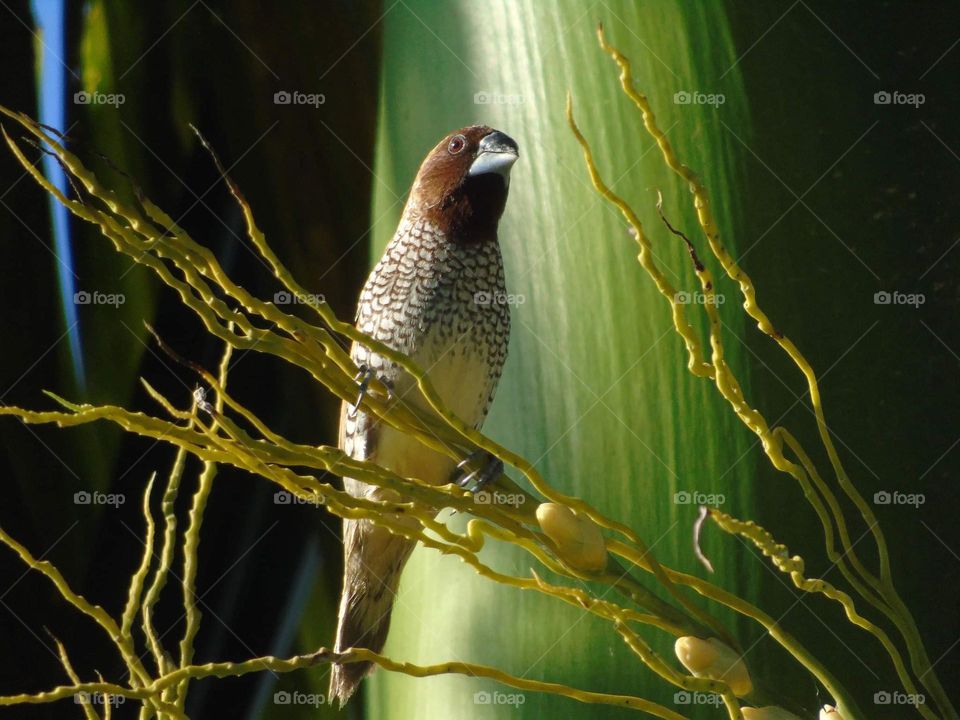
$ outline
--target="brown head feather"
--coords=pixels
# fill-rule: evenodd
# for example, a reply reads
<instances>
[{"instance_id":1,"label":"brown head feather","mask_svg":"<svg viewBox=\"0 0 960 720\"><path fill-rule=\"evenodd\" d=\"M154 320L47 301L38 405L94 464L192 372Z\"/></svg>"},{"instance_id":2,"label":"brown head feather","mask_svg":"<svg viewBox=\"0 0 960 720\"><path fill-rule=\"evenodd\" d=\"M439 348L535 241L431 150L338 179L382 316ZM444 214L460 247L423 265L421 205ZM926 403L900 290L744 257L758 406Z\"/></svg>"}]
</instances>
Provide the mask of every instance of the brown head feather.
<instances>
[{"instance_id":1,"label":"brown head feather","mask_svg":"<svg viewBox=\"0 0 960 720\"><path fill-rule=\"evenodd\" d=\"M473 125L450 133L433 148L422 163L412 189L405 211L407 218L424 217L454 241L465 243L496 239L497 224L504 209L507 197L507 181L495 172L469 176L470 169L478 154L481 140L497 131L487 126Z\"/></svg>"}]
</instances>

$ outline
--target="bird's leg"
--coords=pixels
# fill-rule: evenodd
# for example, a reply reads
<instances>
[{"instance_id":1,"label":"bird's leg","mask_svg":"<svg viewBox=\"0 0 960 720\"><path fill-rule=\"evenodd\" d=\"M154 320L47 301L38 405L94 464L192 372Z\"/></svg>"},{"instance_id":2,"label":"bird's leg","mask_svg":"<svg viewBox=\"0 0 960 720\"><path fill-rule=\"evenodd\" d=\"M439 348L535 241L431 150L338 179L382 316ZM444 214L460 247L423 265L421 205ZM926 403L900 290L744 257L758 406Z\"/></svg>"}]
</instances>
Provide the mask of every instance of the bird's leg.
<instances>
[{"instance_id":1,"label":"bird's leg","mask_svg":"<svg viewBox=\"0 0 960 720\"><path fill-rule=\"evenodd\" d=\"M458 464L451 480L461 487L466 488L473 482L472 492L478 492L503 472L504 466L502 461L487 451L478 449ZM479 469L469 470L474 467Z\"/></svg>"},{"instance_id":2,"label":"bird's leg","mask_svg":"<svg viewBox=\"0 0 960 720\"><path fill-rule=\"evenodd\" d=\"M358 396L356 401L351 408L351 415L355 415L368 391L370 383L375 377L374 371L368 365L363 364L359 366L359 372L354 378L354 382L359 381ZM382 376L376 378L386 387L389 399L393 397L393 383L389 380Z\"/></svg>"}]
</instances>

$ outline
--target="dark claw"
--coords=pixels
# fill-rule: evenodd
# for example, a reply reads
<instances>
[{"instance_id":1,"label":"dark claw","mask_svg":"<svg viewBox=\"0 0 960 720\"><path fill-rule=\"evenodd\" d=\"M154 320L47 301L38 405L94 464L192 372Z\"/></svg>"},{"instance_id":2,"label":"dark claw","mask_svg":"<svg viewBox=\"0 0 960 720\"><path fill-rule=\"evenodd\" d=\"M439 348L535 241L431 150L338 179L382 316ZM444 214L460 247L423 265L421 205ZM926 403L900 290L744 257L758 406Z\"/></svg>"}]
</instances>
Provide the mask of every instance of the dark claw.
<instances>
[{"instance_id":1,"label":"dark claw","mask_svg":"<svg viewBox=\"0 0 960 720\"><path fill-rule=\"evenodd\" d=\"M351 415L355 415L359 408L366 393L373 374L369 367L365 365L360 365L358 374L354 377L354 381L360 381L357 400L351 408Z\"/></svg>"},{"instance_id":2,"label":"dark claw","mask_svg":"<svg viewBox=\"0 0 960 720\"><path fill-rule=\"evenodd\" d=\"M369 367L365 364L358 365L358 373L354 378L354 382L358 381L362 378L369 376L370 371Z\"/></svg>"},{"instance_id":3,"label":"dark claw","mask_svg":"<svg viewBox=\"0 0 960 720\"><path fill-rule=\"evenodd\" d=\"M368 391L370 383L374 377L374 371L366 365L360 365L358 374L354 378L354 382L359 381L358 396L356 401L351 408L351 415L355 415L359 408L363 399ZM392 399L394 395L393 383L380 376L379 380L387 389L388 398Z\"/></svg>"},{"instance_id":4,"label":"dark claw","mask_svg":"<svg viewBox=\"0 0 960 720\"><path fill-rule=\"evenodd\" d=\"M454 474L454 482L459 486L466 489L473 483L472 491L477 492L496 478L503 472L504 466L502 461L485 450L477 450L457 465L457 469ZM468 466L475 466L483 462L479 469L466 473L462 470Z\"/></svg>"}]
</instances>

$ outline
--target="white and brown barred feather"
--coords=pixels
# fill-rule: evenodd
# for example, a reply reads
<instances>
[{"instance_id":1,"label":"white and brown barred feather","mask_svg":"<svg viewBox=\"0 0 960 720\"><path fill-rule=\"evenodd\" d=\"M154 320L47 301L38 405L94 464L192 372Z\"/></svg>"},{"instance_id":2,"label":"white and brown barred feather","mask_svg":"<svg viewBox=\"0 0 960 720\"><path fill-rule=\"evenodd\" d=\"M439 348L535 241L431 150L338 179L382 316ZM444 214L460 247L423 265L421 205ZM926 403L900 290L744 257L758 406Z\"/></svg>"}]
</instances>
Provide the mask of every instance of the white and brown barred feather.
<instances>
[{"instance_id":1,"label":"white and brown barred feather","mask_svg":"<svg viewBox=\"0 0 960 720\"><path fill-rule=\"evenodd\" d=\"M506 359L510 327L503 266L498 242L459 243L453 241L423 217L403 222L363 288L357 314L358 328L396 350L411 356L428 374L442 400L465 422L479 429L489 409ZM364 521L344 520L345 577L336 644L337 652L355 646L380 651L385 641L399 577L415 543ZM352 458L377 462L402 475L437 484L448 482L455 469L454 461L345 404L341 411L340 446ZM400 368L357 342L351 348L352 359L392 385L395 397L404 402L427 406L414 382ZM366 662L333 666L332 692L344 702L371 668ZM387 500L391 493L346 477L345 489L353 495Z\"/></svg>"}]
</instances>

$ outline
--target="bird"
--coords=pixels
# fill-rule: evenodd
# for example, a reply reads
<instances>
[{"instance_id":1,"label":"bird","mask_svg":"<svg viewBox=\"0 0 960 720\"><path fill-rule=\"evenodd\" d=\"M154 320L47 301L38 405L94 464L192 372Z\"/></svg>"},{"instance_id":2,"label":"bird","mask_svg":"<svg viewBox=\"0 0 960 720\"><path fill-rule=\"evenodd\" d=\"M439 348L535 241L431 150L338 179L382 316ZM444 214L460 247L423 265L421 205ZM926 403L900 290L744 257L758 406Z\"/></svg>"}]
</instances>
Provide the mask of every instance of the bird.
<instances>
[{"instance_id":1,"label":"bird","mask_svg":"<svg viewBox=\"0 0 960 720\"><path fill-rule=\"evenodd\" d=\"M467 424L479 430L488 412L506 361L510 329L510 310L497 226L506 206L511 168L519 157L518 144L506 134L484 125L472 125L447 134L425 157L414 180L397 229L359 294L356 328L411 358L426 372L442 402ZM344 572L334 652L359 646L379 653L385 644L400 576L416 543L364 519L343 519ZM359 401L354 405L344 402L341 412L339 447L353 459L371 461L395 473L438 485L458 480L457 462L359 410ZM353 342L350 356L362 372L381 380L396 400L426 409L428 405L415 381L396 364L371 351L361 342ZM333 664L329 695L344 705L375 666L367 662ZM397 501L399 494L344 477L344 490L356 497Z\"/></svg>"}]
</instances>

